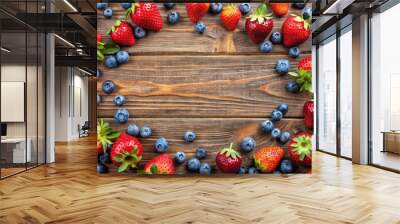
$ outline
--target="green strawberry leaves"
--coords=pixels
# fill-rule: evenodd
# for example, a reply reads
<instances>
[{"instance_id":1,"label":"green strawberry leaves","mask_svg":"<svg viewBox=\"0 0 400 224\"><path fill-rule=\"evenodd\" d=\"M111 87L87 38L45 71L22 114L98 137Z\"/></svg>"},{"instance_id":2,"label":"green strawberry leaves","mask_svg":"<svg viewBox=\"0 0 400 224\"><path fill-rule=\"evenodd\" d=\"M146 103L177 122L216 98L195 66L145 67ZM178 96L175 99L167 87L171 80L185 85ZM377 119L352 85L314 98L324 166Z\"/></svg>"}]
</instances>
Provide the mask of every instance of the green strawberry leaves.
<instances>
[{"instance_id":1,"label":"green strawberry leaves","mask_svg":"<svg viewBox=\"0 0 400 224\"><path fill-rule=\"evenodd\" d=\"M114 141L119 137L120 133L121 132L115 131L108 125L110 124L101 119L97 124L97 141L98 141L102 144L104 152L106 150L108 145L113 144Z\"/></svg>"},{"instance_id":2,"label":"green strawberry leaves","mask_svg":"<svg viewBox=\"0 0 400 224\"><path fill-rule=\"evenodd\" d=\"M221 150L221 154L226 155L224 156L230 157L234 159L239 158L241 158L241 156L239 152L238 152L234 149L233 148L233 143L231 143L229 148L225 148Z\"/></svg>"},{"instance_id":3,"label":"green strawberry leaves","mask_svg":"<svg viewBox=\"0 0 400 224\"><path fill-rule=\"evenodd\" d=\"M128 170L130 168L136 168L142 157L141 156L137 156L137 146L134 146L130 153L129 153L126 151L121 153L117 155L114 159L116 162L120 163L120 166L118 168L118 172L124 172Z\"/></svg>"},{"instance_id":4,"label":"green strawberry leaves","mask_svg":"<svg viewBox=\"0 0 400 224\"><path fill-rule=\"evenodd\" d=\"M156 165L157 164L152 164L152 166L150 168L151 174L158 174L158 169Z\"/></svg>"},{"instance_id":5,"label":"green strawberry leaves","mask_svg":"<svg viewBox=\"0 0 400 224\"><path fill-rule=\"evenodd\" d=\"M256 21L260 24L264 22L264 21L272 18L272 14L268 12L268 8L267 8L266 4L262 3L264 4L260 4L254 12L254 13L249 16L251 22L252 21Z\"/></svg>"},{"instance_id":6,"label":"green strawberry leaves","mask_svg":"<svg viewBox=\"0 0 400 224\"><path fill-rule=\"evenodd\" d=\"M97 60L99 61L103 61L105 57L105 55L111 55L116 54L119 50L120 52L120 46L113 42L108 43L98 42L97 45Z\"/></svg>"},{"instance_id":7,"label":"green strawberry leaves","mask_svg":"<svg viewBox=\"0 0 400 224\"><path fill-rule=\"evenodd\" d=\"M301 88L300 89L301 92L312 92L312 75L311 71L305 70L296 70L298 71L290 72L288 74L293 77L296 82L297 83L299 84Z\"/></svg>"},{"instance_id":8,"label":"green strawberry leaves","mask_svg":"<svg viewBox=\"0 0 400 224\"><path fill-rule=\"evenodd\" d=\"M301 135L294 139L294 143L291 146L295 152L299 155L300 160L304 160L305 157L310 155L312 151L312 141L310 137L309 136Z\"/></svg>"}]
</instances>

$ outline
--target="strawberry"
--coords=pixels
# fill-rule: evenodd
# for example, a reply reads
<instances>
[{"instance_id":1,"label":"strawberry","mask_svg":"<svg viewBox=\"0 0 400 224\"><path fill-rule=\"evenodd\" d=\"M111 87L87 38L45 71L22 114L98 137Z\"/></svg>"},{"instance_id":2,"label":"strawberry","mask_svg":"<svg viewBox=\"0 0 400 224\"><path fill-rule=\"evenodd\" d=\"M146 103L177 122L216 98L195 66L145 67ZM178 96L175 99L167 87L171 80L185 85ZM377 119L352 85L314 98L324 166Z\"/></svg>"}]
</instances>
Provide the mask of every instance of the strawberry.
<instances>
[{"instance_id":1,"label":"strawberry","mask_svg":"<svg viewBox=\"0 0 400 224\"><path fill-rule=\"evenodd\" d=\"M104 153L104 150L102 145L98 140L97 143L97 153L100 155Z\"/></svg>"},{"instance_id":2,"label":"strawberry","mask_svg":"<svg viewBox=\"0 0 400 224\"><path fill-rule=\"evenodd\" d=\"M298 16L293 14L289 16L288 16L286 20L284 22L282 26L283 44L286 47L291 47L299 45L303 43L308 39L311 34L311 27L309 22L305 20L300 16Z\"/></svg>"},{"instance_id":3,"label":"strawberry","mask_svg":"<svg viewBox=\"0 0 400 224\"><path fill-rule=\"evenodd\" d=\"M138 26L152 31L156 31L156 32L161 30L163 26L163 20L156 3L137 3L136 4L132 4L132 7L127 10L127 16L130 15L132 22L136 24Z\"/></svg>"},{"instance_id":4,"label":"strawberry","mask_svg":"<svg viewBox=\"0 0 400 224\"><path fill-rule=\"evenodd\" d=\"M300 60L298 64L298 69L294 71L287 73L292 76L296 82L296 83L300 85L300 91L305 92L303 91L310 92L312 91L312 70L311 72L312 67L312 63L311 56L306 56L306 57Z\"/></svg>"},{"instance_id":5,"label":"strawberry","mask_svg":"<svg viewBox=\"0 0 400 224\"><path fill-rule=\"evenodd\" d=\"M293 136L293 137L288 146L288 154L292 161L298 165L309 166L311 166L312 160L312 133L308 132L300 132Z\"/></svg>"},{"instance_id":6,"label":"strawberry","mask_svg":"<svg viewBox=\"0 0 400 224\"><path fill-rule=\"evenodd\" d=\"M265 173L271 173L276 170L285 154L285 153L284 149L278 146L270 146L268 147L264 147L257 150L255 152L253 156L254 160L254 163L257 169Z\"/></svg>"},{"instance_id":7,"label":"strawberry","mask_svg":"<svg viewBox=\"0 0 400 224\"><path fill-rule=\"evenodd\" d=\"M131 46L135 44L135 39L131 26L125 21L123 21L117 20L112 28L107 32L111 37L112 41L120 45L125 46Z\"/></svg>"},{"instance_id":8,"label":"strawberry","mask_svg":"<svg viewBox=\"0 0 400 224\"><path fill-rule=\"evenodd\" d=\"M100 34L98 32L97 35L97 43L98 43L102 42L102 38Z\"/></svg>"},{"instance_id":9,"label":"strawberry","mask_svg":"<svg viewBox=\"0 0 400 224\"><path fill-rule=\"evenodd\" d=\"M239 8L235 5L233 4L229 4L225 6L224 6L223 10L220 15L220 18L223 25L227 30L232 31L236 29L237 25L238 24L241 17L241 13Z\"/></svg>"},{"instance_id":10,"label":"strawberry","mask_svg":"<svg viewBox=\"0 0 400 224\"><path fill-rule=\"evenodd\" d=\"M245 27L245 29L249 37L255 44L259 44L264 41L273 28L273 25L272 14L268 13L267 6L264 4L260 4L253 14L249 16L246 20Z\"/></svg>"},{"instance_id":11,"label":"strawberry","mask_svg":"<svg viewBox=\"0 0 400 224\"><path fill-rule=\"evenodd\" d=\"M277 17L281 17L287 14L289 9L289 3L272 3L270 4L273 12Z\"/></svg>"},{"instance_id":12,"label":"strawberry","mask_svg":"<svg viewBox=\"0 0 400 224\"><path fill-rule=\"evenodd\" d=\"M229 148L225 148L223 149L217 154L216 159L216 164L219 170L220 170L225 173L237 173L241 166L242 162L242 160L239 152L232 148L233 144L231 143Z\"/></svg>"},{"instance_id":13,"label":"strawberry","mask_svg":"<svg viewBox=\"0 0 400 224\"><path fill-rule=\"evenodd\" d=\"M313 129L314 121L314 101L312 100L310 100L305 102L303 107L304 119L305 127L309 129Z\"/></svg>"},{"instance_id":14,"label":"strawberry","mask_svg":"<svg viewBox=\"0 0 400 224\"><path fill-rule=\"evenodd\" d=\"M175 174L175 170L174 163L172 159L168 154L164 153L155 157L145 164L144 168L144 172L147 174Z\"/></svg>"},{"instance_id":15,"label":"strawberry","mask_svg":"<svg viewBox=\"0 0 400 224\"><path fill-rule=\"evenodd\" d=\"M201 18L205 16L209 8L210 4L208 3L185 3L186 8L187 12L189 18L192 23L196 23L201 20Z\"/></svg>"},{"instance_id":16,"label":"strawberry","mask_svg":"<svg viewBox=\"0 0 400 224\"><path fill-rule=\"evenodd\" d=\"M120 133L117 131L112 130L112 129L109 125L109 123L102 121L104 120L99 120L97 124L97 148L98 152L102 152L98 154L102 154L107 148L107 146L113 144L113 141L119 137Z\"/></svg>"},{"instance_id":17,"label":"strawberry","mask_svg":"<svg viewBox=\"0 0 400 224\"><path fill-rule=\"evenodd\" d=\"M123 132L115 142L112 146L110 156L112 161L114 165L119 166L118 172L123 172L131 168L136 168L142 157L143 149L141 142L136 138L131 136L124 132Z\"/></svg>"}]
</instances>

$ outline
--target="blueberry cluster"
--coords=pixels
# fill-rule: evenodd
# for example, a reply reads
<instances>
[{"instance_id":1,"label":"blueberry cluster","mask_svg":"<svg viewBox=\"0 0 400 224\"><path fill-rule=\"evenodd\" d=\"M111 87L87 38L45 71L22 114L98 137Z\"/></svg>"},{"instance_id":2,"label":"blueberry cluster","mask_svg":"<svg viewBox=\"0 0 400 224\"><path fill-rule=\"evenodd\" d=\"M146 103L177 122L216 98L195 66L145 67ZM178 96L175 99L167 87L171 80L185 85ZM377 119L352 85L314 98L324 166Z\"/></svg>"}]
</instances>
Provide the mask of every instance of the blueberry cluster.
<instances>
[{"instance_id":1,"label":"blueberry cluster","mask_svg":"<svg viewBox=\"0 0 400 224\"><path fill-rule=\"evenodd\" d=\"M129 58L129 53L126 51L121 51L123 50L119 51L114 55L110 55L106 56L104 63L105 63L106 67L111 69L114 68L118 67L120 64L124 64L124 63L128 62Z\"/></svg>"},{"instance_id":2,"label":"blueberry cluster","mask_svg":"<svg viewBox=\"0 0 400 224\"><path fill-rule=\"evenodd\" d=\"M284 131L283 133L279 128L275 127L275 123L283 119L283 117L287 114L289 107L288 109L288 104L282 103L284 104L281 104L271 112L271 119L269 120L264 120L261 124L261 128L265 134L271 134L272 138L276 139L277 140L283 144L287 143L290 140L291 136L290 132Z\"/></svg>"}]
</instances>

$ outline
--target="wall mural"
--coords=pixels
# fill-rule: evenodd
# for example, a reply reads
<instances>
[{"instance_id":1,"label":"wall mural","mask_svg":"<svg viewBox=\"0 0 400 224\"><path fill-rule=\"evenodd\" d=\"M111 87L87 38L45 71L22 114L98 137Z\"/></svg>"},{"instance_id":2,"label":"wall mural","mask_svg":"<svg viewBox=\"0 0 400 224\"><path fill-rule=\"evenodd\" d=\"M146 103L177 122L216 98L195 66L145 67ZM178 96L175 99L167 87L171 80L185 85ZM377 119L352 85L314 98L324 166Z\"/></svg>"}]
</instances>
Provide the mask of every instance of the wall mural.
<instances>
[{"instance_id":1,"label":"wall mural","mask_svg":"<svg viewBox=\"0 0 400 224\"><path fill-rule=\"evenodd\" d=\"M244 3L240 4L212 3L97 3L98 15L97 53L98 63L97 112L98 116L97 139L98 160L97 171L101 173L127 173L144 175L161 174L194 174L203 175L216 174L311 173L312 154L313 108L311 74L311 7L302 3Z\"/></svg>"}]
</instances>

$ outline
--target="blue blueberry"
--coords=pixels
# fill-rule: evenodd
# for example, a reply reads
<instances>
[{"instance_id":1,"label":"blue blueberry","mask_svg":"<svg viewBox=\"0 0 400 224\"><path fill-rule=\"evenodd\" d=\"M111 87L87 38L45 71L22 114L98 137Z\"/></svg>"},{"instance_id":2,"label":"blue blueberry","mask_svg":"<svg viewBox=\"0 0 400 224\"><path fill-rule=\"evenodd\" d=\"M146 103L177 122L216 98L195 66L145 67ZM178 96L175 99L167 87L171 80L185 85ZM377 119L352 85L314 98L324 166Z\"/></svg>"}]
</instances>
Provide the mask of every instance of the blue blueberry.
<instances>
[{"instance_id":1,"label":"blue blueberry","mask_svg":"<svg viewBox=\"0 0 400 224\"><path fill-rule=\"evenodd\" d=\"M117 62L120 64L122 64L128 62L129 58L129 56L128 52L124 51L119 51L116 55Z\"/></svg>"},{"instance_id":2,"label":"blue blueberry","mask_svg":"<svg viewBox=\"0 0 400 224\"><path fill-rule=\"evenodd\" d=\"M174 159L177 164L181 164L185 162L186 158L186 154L184 152L180 151L178 152L176 152Z\"/></svg>"},{"instance_id":3,"label":"blue blueberry","mask_svg":"<svg viewBox=\"0 0 400 224\"><path fill-rule=\"evenodd\" d=\"M223 4L221 3L210 3L209 11L210 13L215 15L221 13L221 12L223 8Z\"/></svg>"},{"instance_id":4,"label":"blue blueberry","mask_svg":"<svg viewBox=\"0 0 400 224\"><path fill-rule=\"evenodd\" d=\"M114 55L110 55L106 57L104 62L107 68L115 68L119 65L118 64L116 57Z\"/></svg>"},{"instance_id":5,"label":"blue blueberry","mask_svg":"<svg viewBox=\"0 0 400 224\"><path fill-rule=\"evenodd\" d=\"M103 75L102 74L101 70L97 69L96 77L99 78Z\"/></svg>"},{"instance_id":6,"label":"blue blueberry","mask_svg":"<svg viewBox=\"0 0 400 224\"><path fill-rule=\"evenodd\" d=\"M280 111L280 113L281 111L283 115L286 115L288 111L289 107L288 108L288 104L284 103L281 104L280 103L276 109Z\"/></svg>"},{"instance_id":7,"label":"blue blueberry","mask_svg":"<svg viewBox=\"0 0 400 224\"><path fill-rule=\"evenodd\" d=\"M129 118L129 114L128 110L124 109L125 108L121 108L117 110L114 115L114 118L117 123L123 124L127 122Z\"/></svg>"},{"instance_id":8,"label":"blue blueberry","mask_svg":"<svg viewBox=\"0 0 400 224\"><path fill-rule=\"evenodd\" d=\"M140 137L145 138L150 137L152 133L152 129L150 127L144 126L141 128L140 129Z\"/></svg>"},{"instance_id":9,"label":"blue blueberry","mask_svg":"<svg viewBox=\"0 0 400 224\"><path fill-rule=\"evenodd\" d=\"M126 103L126 99L125 97L121 95L118 95L114 97L113 102L115 105L120 106L124 105Z\"/></svg>"},{"instance_id":10,"label":"blue blueberry","mask_svg":"<svg viewBox=\"0 0 400 224\"><path fill-rule=\"evenodd\" d=\"M259 173L257 169L254 167L250 167L248 170L248 174L250 175L257 174Z\"/></svg>"},{"instance_id":11,"label":"blue blueberry","mask_svg":"<svg viewBox=\"0 0 400 224\"><path fill-rule=\"evenodd\" d=\"M270 37L270 41L274 44L280 44L282 41L282 36L280 32L274 31L276 32L272 32Z\"/></svg>"},{"instance_id":12,"label":"blue blueberry","mask_svg":"<svg viewBox=\"0 0 400 224\"><path fill-rule=\"evenodd\" d=\"M289 81L286 86L286 90L291 93L298 93L300 91L300 87L298 83L295 81Z\"/></svg>"},{"instance_id":13,"label":"blue blueberry","mask_svg":"<svg viewBox=\"0 0 400 224\"><path fill-rule=\"evenodd\" d=\"M107 8L108 6L108 4L106 3L96 3L96 8L99 10L103 10Z\"/></svg>"},{"instance_id":14,"label":"blue blueberry","mask_svg":"<svg viewBox=\"0 0 400 224\"><path fill-rule=\"evenodd\" d=\"M301 2L297 3L293 3L292 6L297 9L303 9L305 7L305 3Z\"/></svg>"},{"instance_id":15,"label":"blue blueberry","mask_svg":"<svg viewBox=\"0 0 400 224\"><path fill-rule=\"evenodd\" d=\"M302 15L304 20L307 20L311 18L312 16L312 9L308 7L307 7L303 9Z\"/></svg>"},{"instance_id":16,"label":"blue blueberry","mask_svg":"<svg viewBox=\"0 0 400 224\"><path fill-rule=\"evenodd\" d=\"M290 68L290 64L288 60L284 59L279 59L276 63L275 67L275 71L280 75L284 75L288 73Z\"/></svg>"},{"instance_id":17,"label":"blue blueberry","mask_svg":"<svg viewBox=\"0 0 400 224\"><path fill-rule=\"evenodd\" d=\"M97 173L101 174L108 173L108 167L105 165L101 163L98 163L97 166Z\"/></svg>"},{"instance_id":18,"label":"blue blueberry","mask_svg":"<svg viewBox=\"0 0 400 224\"><path fill-rule=\"evenodd\" d=\"M197 148L196 150L195 157L199 159L204 159L207 155L207 150L204 148Z\"/></svg>"},{"instance_id":19,"label":"blue blueberry","mask_svg":"<svg viewBox=\"0 0 400 224\"><path fill-rule=\"evenodd\" d=\"M240 144L240 147L243 152L248 153L255 149L256 145L256 141L252 138L251 137L247 137L243 139Z\"/></svg>"},{"instance_id":20,"label":"blue blueberry","mask_svg":"<svg viewBox=\"0 0 400 224\"><path fill-rule=\"evenodd\" d=\"M212 170L211 166L207 163L202 163L199 169L199 173L204 175L204 174L206 175L211 174L211 170Z\"/></svg>"},{"instance_id":21,"label":"blue blueberry","mask_svg":"<svg viewBox=\"0 0 400 224\"><path fill-rule=\"evenodd\" d=\"M273 46L271 42L267 40L267 41L262 42L259 47L259 50L264 53L268 53L272 51L272 48Z\"/></svg>"},{"instance_id":22,"label":"blue blueberry","mask_svg":"<svg viewBox=\"0 0 400 224\"><path fill-rule=\"evenodd\" d=\"M167 9L172 9L175 5L175 3L167 2L165 3L163 3L164 8Z\"/></svg>"},{"instance_id":23,"label":"blue blueberry","mask_svg":"<svg viewBox=\"0 0 400 224\"><path fill-rule=\"evenodd\" d=\"M285 144L290 140L291 136L291 134L289 132L285 131L284 133L283 131L280 137L280 142L284 144Z\"/></svg>"},{"instance_id":24,"label":"blue blueberry","mask_svg":"<svg viewBox=\"0 0 400 224\"><path fill-rule=\"evenodd\" d=\"M192 159L188 160L187 165L187 169L191 172L199 172L200 167L201 165L200 161L196 158L190 158Z\"/></svg>"},{"instance_id":25,"label":"blue blueberry","mask_svg":"<svg viewBox=\"0 0 400 224\"><path fill-rule=\"evenodd\" d=\"M297 47L294 47L290 48L288 53L290 57L294 58L298 58L299 57L301 52L299 48Z\"/></svg>"},{"instance_id":26,"label":"blue blueberry","mask_svg":"<svg viewBox=\"0 0 400 224\"><path fill-rule=\"evenodd\" d=\"M247 172L247 167L243 166L241 166L238 172L238 174L246 174Z\"/></svg>"},{"instance_id":27,"label":"blue blueberry","mask_svg":"<svg viewBox=\"0 0 400 224\"><path fill-rule=\"evenodd\" d=\"M106 8L103 12L104 17L107 18L111 18L113 14L113 10L110 8Z\"/></svg>"},{"instance_id":28,"label":"blue blueberry","mask_svg":"<svg viewBox=\"0 0 400 224\"><path fill-rule=\"evenodd\" d=\"M115 90L116 86L114 82L110 80L105 80L107 81L104 81L102 85L102 89L104 93L109 94L113 92Z\"/></svg>"},{"instance_id":29,"label":"blue blueberry","mask_svg":"<svg viewBox=\"0 0 400 224\"><path fill-rule=\"evenodd\" d=\"M206 25L202 22L197 22L195 26L195 30L196 32L201 34L205 32L204 31L206 30Z\"/></svg>"},{"instance_id":30,"label":"blue blueberry","mask_svg":"<svg viewBox=\"0 0 400 224\"><path fill-rule=\"evenodd\" d=\"M276 109L274 109L271 113L271 119L273 122L280 121L283 117L283 113L280 111Z\"/></svg>"},{"instance_id":31,"label":"blue blueberry","mask_svg":"<svg viewBox=\"0 0 400 224\"><path fill-rule=\"evenodd\" d=\"M196 138L196 134L192 131L187 131L184 135L184 141L188 143L193 142Z\"/></svg>"},{"instance_id":32,"label":"blue blueberry","mask_svg":"<svg viewBox=\"0 0 400 224\"><path fill-rule=\"evenodd\" d=\"M269 120L266 120L261 123L261 127L264 132L268 134L268 133L272 133L271 132L274 128L274 124L273 122Z\"/></svg>"},{"instance_id":33,"label":"blue blueberry","mask_svg":"<svg viewBox=\"0 0 400 224\"><path fill-rule=\"evenodd\" d=\"M288 159L283 159L281 162L279 167L281 172L284 173L293 173L295 169L295 167L292 161Z\"/></svg>"},{"instance_id":34,"label":"blue blueberry","mask_svg":"<svg viewBox=\"0 0 400 224\"><path fill-rule=\"evenodd\" d=\"M102 155L101 154L99 159L102 164L107 164L111 162L110 157L108 152L104 152Z\"/></svg>"},{"instance_id":35,"label":"blue blueberry","mask_svg":"<svg viewBox=\"0 0 400 224\"><path fill-rule=\"evenodd\" d=\"M272 138L276 139L280 139L281 133L280 129L278 128L274 128L271 132L271 134Z\"/></svg>"},{"instance_id":36,"label":"blue blueberry","mask_svg":"<svg viewBox=\"0 0 400 224\"><path fill-rule=\"evenodd\" d=\"M144 38L147 34L147 32L144 28L136 26L134 29L134 35L136 39L140 39Z\"/></svg>"},{"instance_id":37,"label":"blue blueberry","mask_svg":"<svg viewBox=\"0 0 400 224\"><path fill-rule=\"evenodd\" d=\"M128 124L127 132L129 135L134 136L139 136L140 132L140 128L135 124L130 124L129 126Z\"/></svg>"},{"instance_id":38,"label":"blue blueberry","mask_svg":"<svg viewBox=\"0 0 400 224\"><path fill-rule=\"evenodd\" d=\"M102 99L100 95L97 95L97 105L99 105L101 103Z\"/></svg>"},{"instance_id":39,"label":"blue blueberry","mask_svg":"<svg viewBox=\"0 0 400 224\"><path fill-rule=\"evenodd\" d=\"M242 15L244 15L248 14L251 10L251 5L248 3L242 3L239 5L239 9Z\"/></svg>"},{"instance_id":40,"label":"blue blueberry","mask_svg":"<svg viewBox=\"0 0 400 224\"><path fill-rule=\"evenodd\" d=\"M121 3L121 7L125 9L127 9L131 8L132 4L130 3Z\"/></svg>"},{"instance_id":41,"label":"blue blueberry","mask_svg":"<svg viewBox=\"0 0 400 224\"><path fill-rule=\"evenodd\" d=\"M175 24L179 22L180 20L180 16L179 12L175 11L171 11L173 12L169 12L167 15L167 20L168 24L174 25Z\"/></svg>"},{"instance_id":42,"label":"blue blueberry","mask_svg":"<svg viewBox=\"0 0 400 224\"><path fill-rule=\"evenodd\" d=\"M158 139L157 140L154 146L157 152L162 153L167 151L169 147L168 141L164 138L163 137Z\"/></svg>"}]
</instances>

